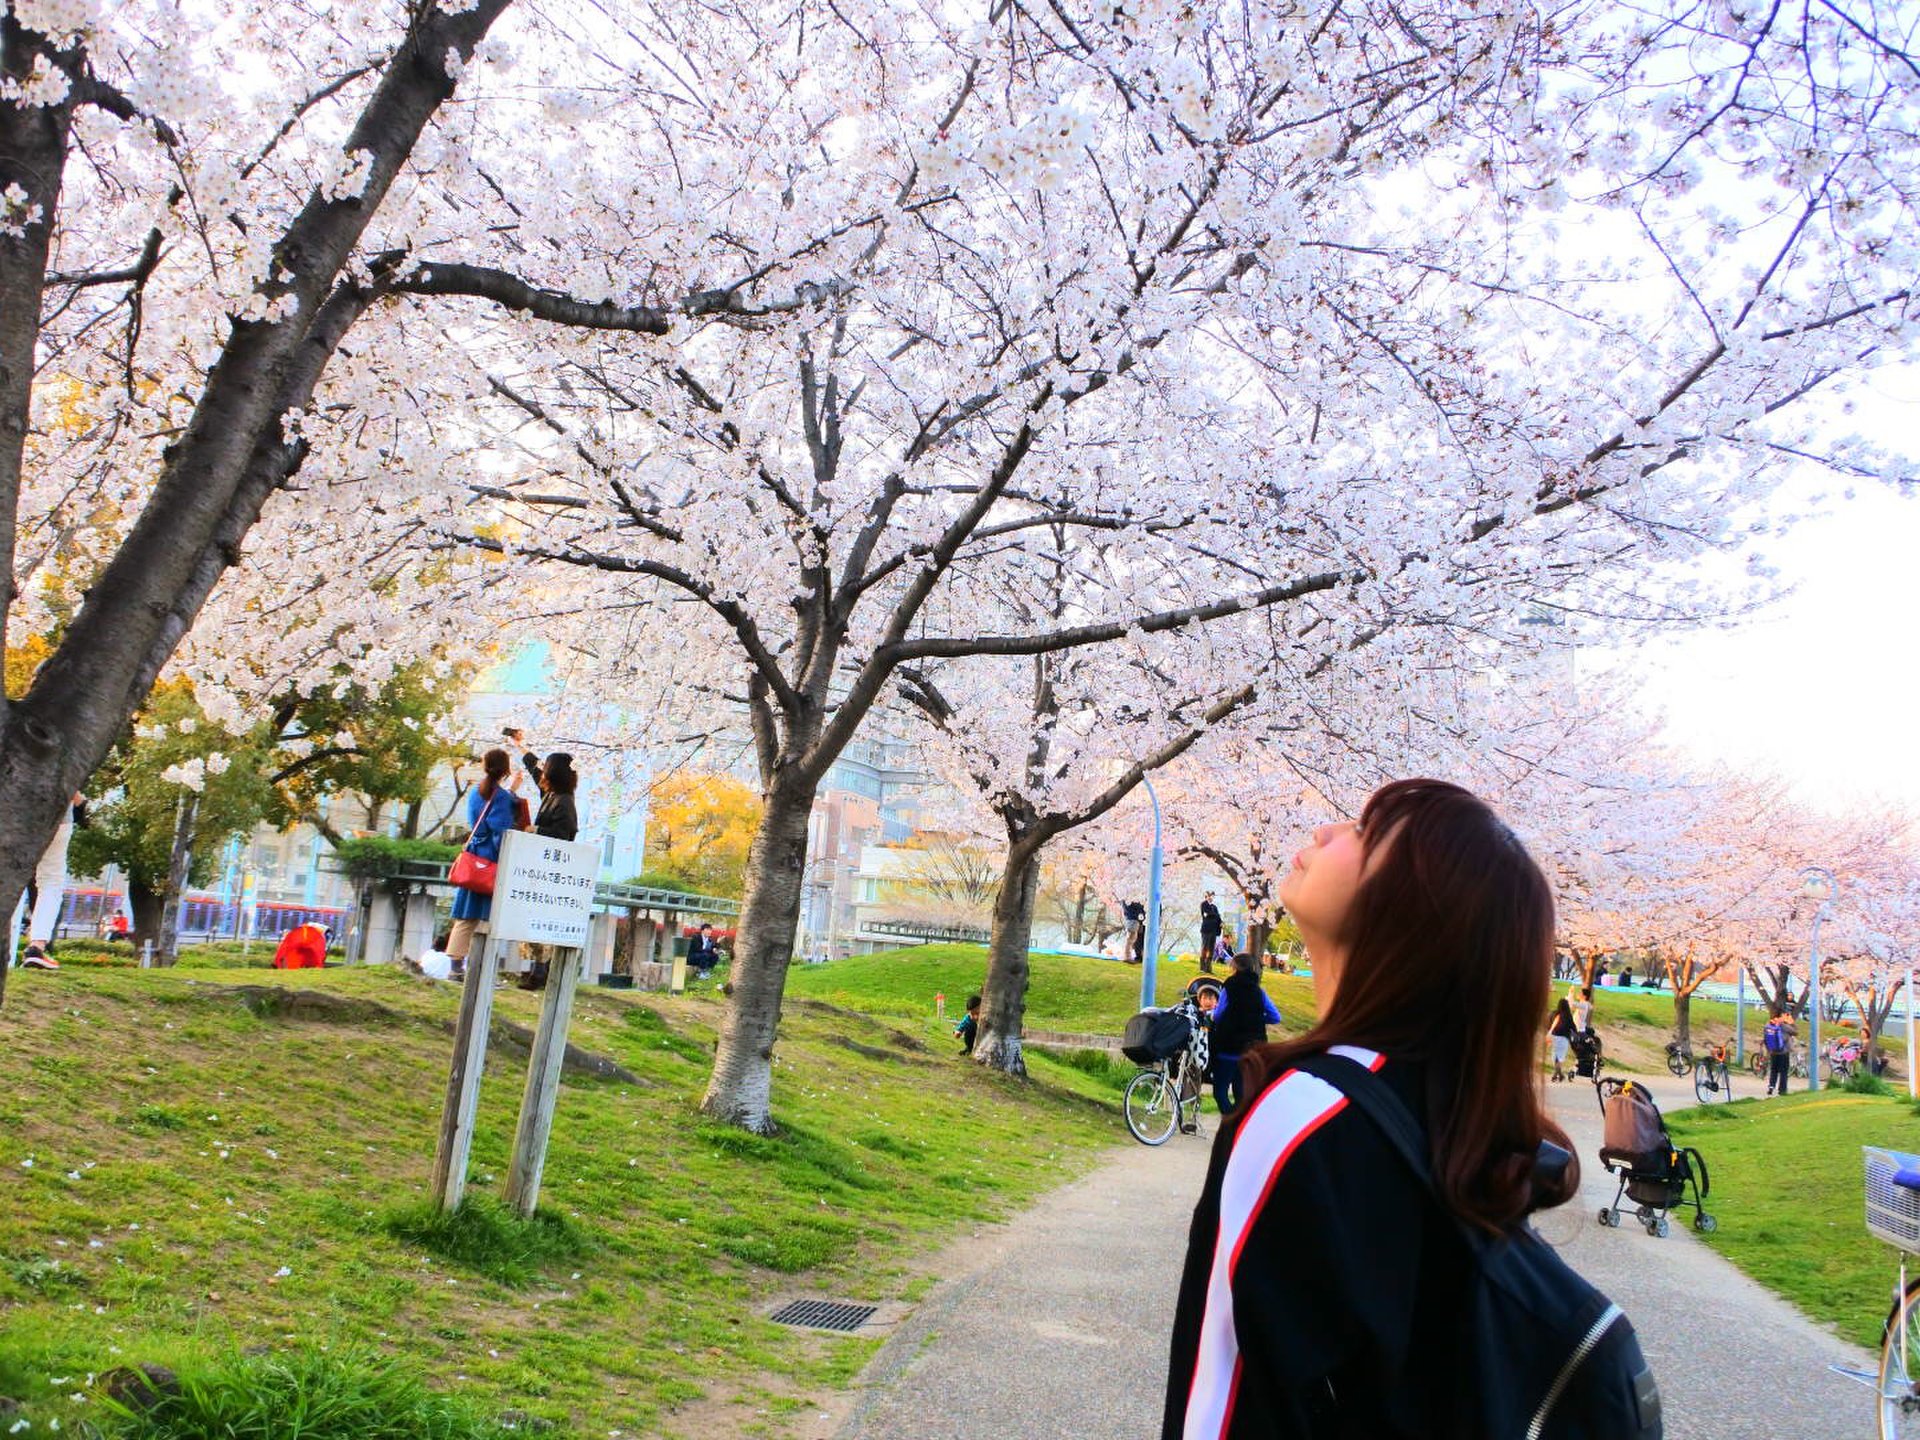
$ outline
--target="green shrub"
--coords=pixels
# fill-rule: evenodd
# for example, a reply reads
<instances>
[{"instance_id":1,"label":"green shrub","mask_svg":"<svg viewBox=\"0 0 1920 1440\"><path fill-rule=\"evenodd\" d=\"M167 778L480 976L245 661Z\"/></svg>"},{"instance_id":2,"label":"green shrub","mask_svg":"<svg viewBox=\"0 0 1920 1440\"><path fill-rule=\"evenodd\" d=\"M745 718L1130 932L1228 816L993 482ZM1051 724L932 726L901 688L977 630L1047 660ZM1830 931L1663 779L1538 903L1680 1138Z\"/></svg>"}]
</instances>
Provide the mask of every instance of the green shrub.
<instances>
[{"instance_id":1,"label":"green shrub","mask_svg":"<svg viewBox=\"0 0 1920 1440\"><path fill-rule=\"evenodd\" d=\"M213 968L270 968L278 942L274 937L263 937L250 941L211 941L181 947L176 954L176 965L188 967Z\"/></svg>"},{"instance_id":2,"label":"green shrub","mask_svg":"<svg viewBox=\"0 0 1920 1440\"><path fill-rule=\"evenodd\" d=\"M131 943L106 941L85 937L61 938L55 942L53 954L61 964L117 967L135 967L138 963L138 952Z\"/></svg>"},{"instance_id":3,"label":"green shrub","mask_svg":"<svg viewBox=\"0 0 1920 1440\"><path fill-rule=\"evenodd\" d=\"M658 870L649 870L624 883L632 886L649 888L683 894L692 894L697 893L694 888L678 877L669 872Z\"/></svg>"},{"instance_id":4,"label":"green shrub","mask_svg":"<svg viewBox=\"0 0 1920 1440\"><path fill-rule=\"evenodd\" d=\"M390 1212L381 1224L387 1234L510 1287L521 1287L536 1279L542 1267L583 1255L587 1243L577 1227L558 1214L539 1209L531 1219L524 1218L488 1196L468 1196L453 1212L443 1211L431 1202L415 1203Z\"/></svg>"},{"instance_id":5,"label":"green shrub","mask_svg":"<svg viewBox=\"0 0 1920 1440\"><path fill-rule=\"evenodd\" d=\"M276 1355L231 1355L179 1373L177 1388L147 1392L144 1405L108 1393L116 1377L106 1375L97 1394L101 1432L111 1440L280 1440L297 1435L302 1440L496 1440L514 1432L498 1421L484 1417L467 1401L434 1393L396 1361L369 1350L345 1349L331 1352L305 1350Z\"/></svg>"},{"instance_id":6,"label":"green shrub","mask_svg":"<svg viewBox=\"0 0 1920 1440\"><path fill-rule=\"evenodd\" d=\"M335 856L345 874L356 881L389 880L400 874L406 867L423 864L449 866L459 853L459 846L426 839L396 839L385 837L363 837L344 841L336 847Z\"/></svg>"},{"instance_id":7,"label":"green shrub","mask_svg":"<svg viewBox=\"0 0 1920 1440\"><path fill-rule=\"evenodd\" d=\"M1123 1091L1140 1068L1104 1050L1081 1049L1061 1052L1048 1052L1052 1058L1064 1065L1087 1074L1117 1090Z\"/></svg>"},{"instance_id":8,"label":"green shrub","mask_svg":"<svg viewBox=\"0 0 1920 1440\"><path fill-rule=\"evenodd\" d=\"M1866 1095L1892 1096L1895 1092L1892 1087L1882 1078L1872 1073L1870 1069L1862 1068L1849 1075L1842 1088L1848 1093Z\"/></svg>"}]
</instances>

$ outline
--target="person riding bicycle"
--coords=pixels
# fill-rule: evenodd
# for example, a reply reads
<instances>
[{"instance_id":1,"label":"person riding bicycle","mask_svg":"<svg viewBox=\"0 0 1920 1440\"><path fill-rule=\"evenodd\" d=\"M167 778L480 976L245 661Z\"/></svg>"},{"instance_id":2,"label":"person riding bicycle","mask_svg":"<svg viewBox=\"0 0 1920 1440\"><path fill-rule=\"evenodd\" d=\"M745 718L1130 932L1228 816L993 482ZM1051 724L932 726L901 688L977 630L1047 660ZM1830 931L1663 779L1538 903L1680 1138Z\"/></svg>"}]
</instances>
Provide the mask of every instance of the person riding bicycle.
<instances>
[{"instance_id":1,"label":"person riding bicycle","mask_svg":"<svg viewBox=\"0 0 1920 1440\"><path fill-rule=\"evenodd\" d=\"M1787 1094L1789 1086L1789 1070L1794 1027L1792 1020L1777 1005L1771 1011L1762 1036L1762 1047L1768 1058L1768 1075L1767 1096Z\"/></svg>"}]
</instances>

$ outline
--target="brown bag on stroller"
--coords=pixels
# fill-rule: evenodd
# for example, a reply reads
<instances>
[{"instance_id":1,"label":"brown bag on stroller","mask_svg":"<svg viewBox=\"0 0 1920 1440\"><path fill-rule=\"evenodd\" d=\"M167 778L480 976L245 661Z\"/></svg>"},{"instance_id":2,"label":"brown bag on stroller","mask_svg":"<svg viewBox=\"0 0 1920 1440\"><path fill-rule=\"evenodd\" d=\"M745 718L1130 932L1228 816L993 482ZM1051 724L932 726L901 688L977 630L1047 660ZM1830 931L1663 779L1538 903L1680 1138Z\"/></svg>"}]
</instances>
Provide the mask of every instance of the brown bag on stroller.
<instances>
[{"instance_id":1,"label":"brown bag on stroller","mask_svg":"<svg viewBox=\"0 0 1920 1440\"><path fill-rule=\"evenodd\" d=\"M1602 1155L1615 1154L1622 1156L1642 1156L1667 1150L1667 1140L1658 1110L1645 1090L1629 1081L1605 1101Z\"/></svg>"}]
</instances>

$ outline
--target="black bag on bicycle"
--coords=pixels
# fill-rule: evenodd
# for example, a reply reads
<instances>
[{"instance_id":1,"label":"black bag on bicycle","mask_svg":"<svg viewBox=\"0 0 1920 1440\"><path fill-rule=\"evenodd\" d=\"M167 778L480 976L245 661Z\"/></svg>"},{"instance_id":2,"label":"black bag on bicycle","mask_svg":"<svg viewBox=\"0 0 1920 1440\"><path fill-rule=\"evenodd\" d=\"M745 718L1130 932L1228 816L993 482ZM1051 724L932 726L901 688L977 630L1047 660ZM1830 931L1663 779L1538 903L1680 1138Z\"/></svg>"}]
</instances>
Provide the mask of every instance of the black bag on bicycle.
<instances>
[{"instance_id":1,"label":"black bag on bicycle","mask_svg":"<svg viewBox=\"0 0 1920 1440\"><path fill-rule=\"evenodd\" d=\"M1659 1440L1663 1433L1659 1392L1630 1323L1622 1310L1563 1261L1528 1224L1518 1225L1496 1237L1462 1225L1457 1228L1474 1261L1469 1285L1459 1297L1462 1376L1452 1434L1532 1440ZM1424 1133L1408 1108L1384 1082L1355 1061L1330 1054L1306 1058L1295 1066L1333 1085L1374 1122L1442 1208L1429 1167Z\"/></svg>"},{"instance_id":2,"label":"black bag on bicycle","mask_svg":"<svg viewBox=\"0 0 1920 1440\"><path fill-rule=\"evenodd\" d=\"M1128 1021L1123 1034L1121 1049L1124 1056L1135 1064L1148 1065L1168 1058L1178 1053L1187 1046L1191 1033L1191 1023L1187 1017L1175 1010L1152 1008L1137 1013Z\"/></svg>"}]
</instances>

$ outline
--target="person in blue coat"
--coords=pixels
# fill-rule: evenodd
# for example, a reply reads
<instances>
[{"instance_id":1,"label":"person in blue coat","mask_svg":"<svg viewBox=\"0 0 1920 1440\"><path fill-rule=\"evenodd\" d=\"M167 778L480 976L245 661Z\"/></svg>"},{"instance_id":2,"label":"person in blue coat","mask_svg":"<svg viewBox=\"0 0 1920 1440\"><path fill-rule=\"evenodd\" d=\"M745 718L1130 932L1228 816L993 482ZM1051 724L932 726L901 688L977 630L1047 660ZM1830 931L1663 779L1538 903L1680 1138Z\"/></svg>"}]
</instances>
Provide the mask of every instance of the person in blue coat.
<instances>
[{"instance_id":1,"label":"person in blue coat","mask_svg":"<svg viewBox=\"0 0 1920 1440\"><path fill-rule=\"evenodd\" d=\"M471 834L464 848L484 860L498 861L503 836L515 827L514 795L506 781L512 769L508 752L497 747L484 753L482 779L469 793L467 810ZM480 895L464 889L456 889L452 910L452 925L446 953L452 961L451 979L464 979L466 958L477 926L490 916L491 895Z\"/></svg>"},{"instance_id":2,"label":"person in blue coat","mask_svg":"<svg viewBox=\"0 0 1920 1440\"><path fill-rule=\"evenodd\" d=\"M1231 957L1231 969L1212 1012L1212 1078L1216 1103L1223 1117L1234 1112L1241 1099L1240 1064L1245 1053L1267 1042L1267 1026L1280 1023L1280 1014L1260 985L1258 959L1249 953L1240 953Z\"/></svg>"}]
</instances>

